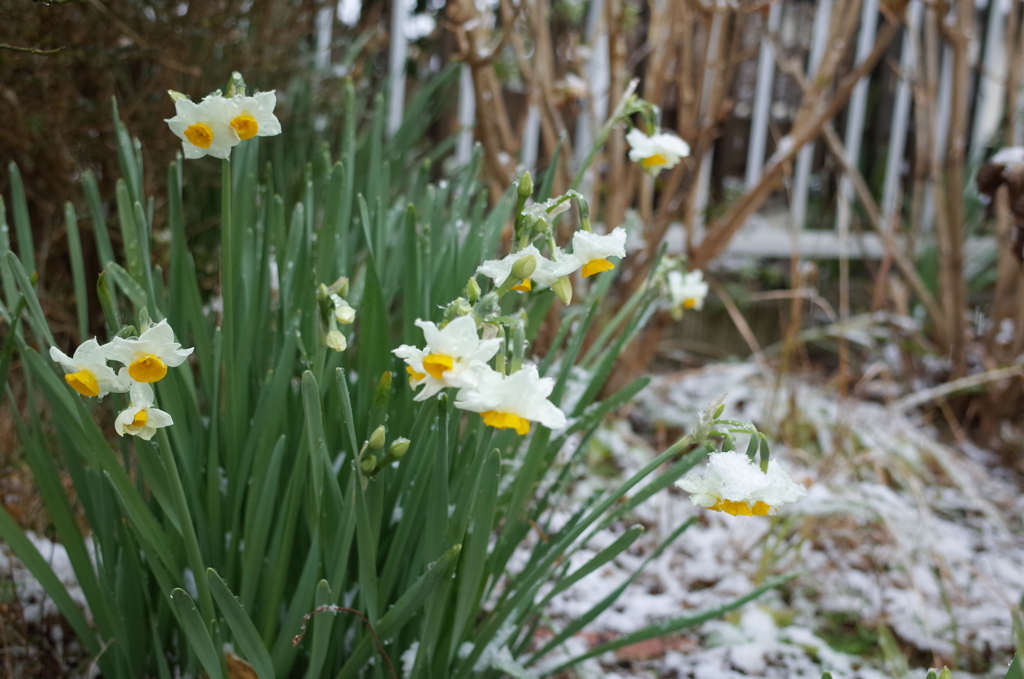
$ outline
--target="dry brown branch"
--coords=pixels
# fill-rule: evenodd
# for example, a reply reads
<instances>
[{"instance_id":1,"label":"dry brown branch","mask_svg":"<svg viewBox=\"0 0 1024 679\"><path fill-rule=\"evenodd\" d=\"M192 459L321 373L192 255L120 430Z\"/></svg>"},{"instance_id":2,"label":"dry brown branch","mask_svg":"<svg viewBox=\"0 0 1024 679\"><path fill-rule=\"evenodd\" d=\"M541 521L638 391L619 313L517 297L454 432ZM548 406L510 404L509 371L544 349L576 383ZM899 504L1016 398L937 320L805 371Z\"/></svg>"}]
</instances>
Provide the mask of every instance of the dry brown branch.
<instances>
[{"instance_id":1,"label":"dry brown branch","mask_svg":"<svg viewBox=\"0 0 1024 679\"><path fill-rule=\"evenodd\" d=\"M729 241L748 219L764 202L782 179L787 164L793 161L800 148L817 137L827 123L839 113L848 101L857 82L874 68L902 27L902 23L896 21L890 15L886 15L886 22L879 34L873 49L864 61L840 80L832 97L826 101L824 95L813 97L802 106L803 115L799 115L788 138L788 144L774 155L767 164L761 180L726 212L723 217L709 225L705 239L695 251L691 261L695 268L701 268L724 251ZM822 88L823 79L819 76L815 82L815 87Z\"/></svg>"},{"instance_id":2,"label":"dry brown branch","mask_svg":"<svg viewBox=\"0 0 1024 679\"><path fill-rule=\"evenodd\" d=\"M886 247L886 252L896 263L901 272L910 284L936 323L942 325L944 315L941 308L918 273L915 264L896 245L893 232L883 223L879 207L875 201L863 176L857 168L849 163L843 143L830 122L824 126L823 131L826 143L852 184L858 199L864 208L871 226L882 238Z\"/></svg>"},{"instance_id":3,"label":"dry brown branch","mask_svg":"<svg viewBox=\"0 0 1024 679\"><path fill-rule=\"evenodd\" d=\"M985 339L987 351L991 356L1000 354L995 340L1004 319L1013 318L1017 304L1018 282L1021 266L1020 262L1011 248L1002 246L1011 242L1016 227L1010 208L1009 186L1003 185L996 190L993 203L997 227L997 240L1001 245L998 249L996 285L991 314L992 325Z\"/></svg>"},{"instance_id":4,"label":"dry brown branch","mask_svg":"<svg viewBox=\"0 0 1024 679\"><path fill-rule=\"evenodd\" d=\"M492 199L496 199L514 178L516 153L518 146L511 127L499 80L490 59L491 30L473 0L451 0L447 6L447 16L450 29L455 36L460 50L460 58L471 67L477 115L477 132L484 151L485 178L489 186Z\"/></svg>"},{"instance_id":5,"label":"dry brown branch","mask_svg":"<svg viewBox=\"0 0 1024 679\"><path fill-rule=\"evenodd\" d=\"M555 68L555 56L548 17L550 10L547 0L530 0L528 16L534 39L533 80L531 86L531 99L541 113L541 131L545 152L548 158L553 158L558 144L563 144L556 173L556 179L553 186L555 193L560 193L569 184L570 178L569 162L573 155L565 124L555 104L556 98L554 90Z\"/></svg>"},{"instance_id":6,"label":"dry brown branch","mask_svg":"<svg viewBox=\"0 0 1024 679\"><path fill-rule=\"evenodd\" d=\"M1004 41L1007 63L1006 85L1004 93L1002 127L1004 139L1008 145L1015 145L1019 140L1014 140L1014 125L1018 115L1018 104L1022 75L1024 68L1022 61L1024 57L1024 33L1020 29L1020 3L1012 4L1008 15Z\"/></svg>"},{"instance_id":7,"label":"dry brown branch","mask_svg":"<svg viewBox=\"0 0 1024 679\"><path fill-rule=\"evenodd\" d=\"M936 231L938 242L939 276L943 307L947 310L945 340L953 362L953 377L966 373L966 339L965 316L967 309L963 257L963 240L964 206L963 202L964 172L968 134L971 78L970 41L974 31L975 5L969 0L957 0L956 24L947 28L953 51L953 84L950 125L944 170L945 188L937 210Z\"/></svg>"},{"instance_id":8,"label":"dry brown branch","mask_svg":"<svg viewBox=\"0 0 1024 679\"><path fill-rule=\"evenodd\" d=\"M611 134L608 141L609 168L606 186L609 187L605 212L607 224L622 224L631 194L625 183L627 176L627 168L624 158L626 153L623 130L616 128ZM625 69L626 59L625 37L621 33L623 13L622 0L607 0L605 7L608 30L609 64L609 100L617 100L625 89L629 79Z\"/></svg>"}]
</instances>

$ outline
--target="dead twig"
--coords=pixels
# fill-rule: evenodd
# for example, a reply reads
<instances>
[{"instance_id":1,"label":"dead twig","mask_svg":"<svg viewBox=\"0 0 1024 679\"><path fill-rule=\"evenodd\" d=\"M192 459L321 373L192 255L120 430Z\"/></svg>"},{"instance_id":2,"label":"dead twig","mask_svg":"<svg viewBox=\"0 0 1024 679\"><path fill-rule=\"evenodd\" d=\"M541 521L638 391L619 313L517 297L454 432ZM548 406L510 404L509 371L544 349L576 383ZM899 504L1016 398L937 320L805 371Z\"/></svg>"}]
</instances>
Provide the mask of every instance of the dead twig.
<instances>
[{"instance_id":1,"label":"dead twig","mask_svg":"<svg viewBox=\"0 0 1024 679\"><path fill-rule=\"evenodd\" d=\"M916 392L895 401L890 405L895 411L902 412L931 401L939 399L955 393L976 387L986 383L1014 377L1024 376L1024 366L1019 365L987 371L950 381L929 389Z\"/></svg>"},{"instance_id":2,"label":"dead twig","mask_svg":"<svg viewBox=\"0 0 1024 679\"><path fill-rule=\"evenodd\" d=\"M0 43L0 49L26 53L44 56L48 56L56 54L65 49L64 47L60 47L48 50L38 48L24 47L16 46L4 43Z\"/></svg>"},{"instance_id":3,"label":"dead twig","mask_svg":"<svg viewBox=\"0 0 1024 679\"><path fill-rule=\"evenodd\" d=\"M393 679L397 679L397 675L390 659L379 640L373 627L367 618L359 610L328 604L319 607L304 615L300 633L292 639L293 646L297 646L305 635L307 628L306 622L318 613L327 612L335 613L344 612L354 613L360 617L368 628L380 655L382 656L386 663Z\"/></svg>"},{"instance_id":4,"label":"dead twig","mask_svg":"<svg viewBox=\"0 0 1024 679\"><path fill-rule=\"evenodd\" d=\"M761 347L753 332L742 313L726 290L718 282L711 281L711 287L722 302L735 326L742 336L750 349L753 357L763 375L767 376L771 374Z\"/></svg>"}]
</instances>

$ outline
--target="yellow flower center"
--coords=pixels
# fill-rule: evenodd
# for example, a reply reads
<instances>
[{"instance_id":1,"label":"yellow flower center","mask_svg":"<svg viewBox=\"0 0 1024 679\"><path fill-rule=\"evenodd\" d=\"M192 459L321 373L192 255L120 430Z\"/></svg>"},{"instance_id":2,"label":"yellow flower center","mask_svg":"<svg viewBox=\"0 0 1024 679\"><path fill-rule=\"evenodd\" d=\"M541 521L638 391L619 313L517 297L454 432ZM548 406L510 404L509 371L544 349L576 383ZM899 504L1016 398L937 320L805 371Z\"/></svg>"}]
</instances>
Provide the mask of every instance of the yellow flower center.
<instances>
[{"instance_id":1,"label":"yellow flower center","mask_svg":"<svg viewBox=\"0 0 1024 679\"><path fill-rule=\"evenodd\" d=\"M697 303L697 298L686 298L683 302L683 307L686 309L692 309L696 307Z\"/></svg>"},{"instance_id":2,"label":"yellow flower center","mask_svg":"<svg viewBox=\"0 0 1024 679\"><path fill-rule=\"evenodd\" d=\"M606 259L595 259L583 266L581 272L582 277L588 277L604 271L606 271L614 269L614 265Z\"/></svg>"},{"instance_id":3,"label":"yellow flower center","mask_svg":"<svg viewBox=\"0 0 1024 679\"><path fill-rule=\"evenodd\" d=\"M510 413L506 413L495 411L485 411L482 414L484 424L499 429L514 429L520 435L524 435L528 433L530 426L529 420Z\"/></svg>"},{"instance_id":4,"label":"yellow flower center","mask_svg":"<svg viewBox=\"0 0 1024 679\"><path fill-rule=\"evenodd\" d=\"M522 283L515 285L510 289L520 291L529 291L533 288L530 279L524 279Z\"/></svg>"},{"instance_id":5,"label":"yellow flower center","mask_svg":"<svg viewBox=\"0 0 1024 679\"><path fill-rule=\"evenodd\" d=\"M436 379L442 379L444 372L451 369L453 365L453 359L449 356L442 354L433 353L426 356L423 360L423 364L424 370Z\"/></svg>"},{"instance_id":6,"label":"yellow flower center","mask_svg":"<svg viewBox=\"0 0 1024 679\"><path fill-rule=\"evenodd\" d=\"M757 500L752 507L746 502L739 502L719 499L717 503L708 509L724 512L736 516L766 516L770 514L772 508L763 502Z\"/></svg>"},{"instance_id":7,"label":"yellow flower center","mask_svg":"<svg viewBox=\"0 0 1024 679\"><path fill-rule=\"evenodd\" d=\"M91 371L83 369L77 372L66 374L65 377L66 382L76 391L84 396L91 397L96 397L99 393L99 387L95 376Z\"/></svg>"},{"instance_id":8,"label":"yellow flower center","mask_svg":"<svg viewBox=\"0 0 1024 679\"><path fill-rule=\"evenodd\" d=\"M142 427L146 426L148 419L147 411L144 409L140 409L136 414L130 426L135 427Z\"/></svg>"},{"instance_id":9,"label":"yellow flower center","mask_svg":"<svg viewBox=\"0 0 1024 679\"><path fill-rule=\"evenodd\" d=\"M212 144L214 137L212 129L206 123L194 123L184 130L184 134L186 139L193 145L204 149L209 148Z\"/></svg>"},{"instance_id":10,"label":"yellow flower center","mask_svg":"<svg viewBox=\"0 0 1024 679\"><path fill-rule=\"evenodd\" d=\"M241 140L245 140L249 139L257 135L259 130L259 125L255 118L247 113L244 113L231 120L230 125L236 132Z\"/></svg>"},{"instance_id":11,"label":"yellow flower center","mask_svg":"<svg viewBox=\"0 0 1024 679\"><path fill-rule=\"evenodd\" d=\"M157 356L150 354L138 355L128 368L128 373L131 378L138 382L149 383L157 382L165 376L167 372L167 367L163 361Z\"/></svg>"},{"instance_id":12,"label":"yellow flower center","mask_svg":"<svg viewBox=\"0 0 1024 679\"><path fill-rule=\"evenodd\" d=\"M426 373L421 373L417 371L411 366L407 366L406 369L410 376L409 379L410 386L415 387L417 382L421 381L426 377Z\"/></svg>"},{"instance_id":13,"label":"yellow flower center","mask_svg":"<svg viewBox=\"0 0 1024 679\"><path fill-rule=\"evenodd\" d=\"M661 154L655 154L646 158L642 159L641 164L643 168L648 169L664 166L668 164L667 158Z\"/></svg>"}]
</instances>

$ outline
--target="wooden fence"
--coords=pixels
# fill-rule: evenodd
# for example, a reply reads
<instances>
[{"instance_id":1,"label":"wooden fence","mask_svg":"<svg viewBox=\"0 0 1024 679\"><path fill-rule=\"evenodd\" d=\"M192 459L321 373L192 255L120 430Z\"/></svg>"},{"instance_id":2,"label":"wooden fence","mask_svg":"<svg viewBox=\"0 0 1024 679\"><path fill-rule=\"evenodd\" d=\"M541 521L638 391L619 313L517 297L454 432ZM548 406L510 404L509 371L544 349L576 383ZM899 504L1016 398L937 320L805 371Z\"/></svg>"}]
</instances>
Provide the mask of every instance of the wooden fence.
<instances>
[{"instance_id":1,"label":"wooden fence","mask_svg":"<svg viewBox=\"0 0 1024 679\"><path fill-rule=\"evenodd\" d=\"M845 163L872 179L872 192L886 229L902 220L918 149L913 149L913 127L927 116L934 128L931 162L941 164L948 145L953 88L953 50L945 43L939 51L937 90L927 101L920 96L925 41L931 40L923 17L945 5L909 0L902 32L880 64L858 82L843 112L833 120L844 122L841 140L846 158L830 159L811 142L801 147L788 179L785 201L772 201L746 222L744 237L731 239L730 252L774 256L795 250L806 257L881 257L886 248L879 234L850 235L855 217L855 191L850 175L841 171ZM779 152L789 142L784 133L794 106L791 81L794 60L808 83L813 79L827 47L834 0L776 0L764 6L763 21L751 38L761 43L732 86L735 104L719 138L701 157L695 188L694 230L699 243L705 210L712 202L713 186L749 190L758 184L772 151ZM1021 0L978 0L971 43L970 116L966 177L995 147L1024 144L1024 116L1006 123L1007 105L1017 112L1024 110L1024 90L1007 54L1019 54ZM580 99L574 129L574 162L578 167L613 104L604 0L591 0L587 3L585 40L590 54L583 77L588 93ZM457 161L465 163L471 152L476 121L472 77L468 66L463 66L457 116L461 131L456 152ZM852 69L871 53L886 0L863 0ZM528 104L518 160L523 169L535 169L539 156L541 116L536 103ZM394 40L391 49L391 127L396 130L402 114L406 41ZM397 0L392 15L391 34L402 36L414 3ZM707 54L715 53L723 14L712 7ZM920 225L925 236L935 218L936 200L924 199ZM812 198L829 199L830 207L810 215ZM973 242L969 251L980 252L991 248L991 239ZM931 177L925 179L925 191L930 195L939 190ZM705 76L702 106L713 78ZM735 150L745 149L745 162L737 162ZM705 63L705 71L714 72L716 63ZM684 0L650 0L652 5ZM830 189L832 176L838 177L837 187ZM781 59L791 73L780 72Z\"/></svg>"}]
</instances>

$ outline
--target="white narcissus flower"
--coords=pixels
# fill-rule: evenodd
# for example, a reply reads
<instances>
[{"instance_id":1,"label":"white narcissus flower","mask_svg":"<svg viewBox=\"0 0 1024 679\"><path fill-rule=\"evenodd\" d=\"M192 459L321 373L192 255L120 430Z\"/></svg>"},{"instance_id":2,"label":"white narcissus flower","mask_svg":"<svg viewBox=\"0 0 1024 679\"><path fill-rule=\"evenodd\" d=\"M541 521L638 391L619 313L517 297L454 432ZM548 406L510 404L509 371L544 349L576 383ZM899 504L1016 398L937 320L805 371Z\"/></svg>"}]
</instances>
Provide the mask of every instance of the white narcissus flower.
<instances>
[{"instance_id":1,"label":"white narcissus flower","mask_svg":"<svg viewBox=\"0 0 1024 679\"><path fill-rule=\"evenodd\" d=\"M698 270L685 274L677 270L667 272L667 278L672 314L676 319L681 318L684 309L701 310L709 288L708 284L703 281L703 272Z\"/></svg>"},{"instance_id":2,"label":"white narcissus flower","mask_svg":"<svg viewBox=\"0 0 1024 679\"><path fill-rule=\"evenodd\" d=\"M183 153L186 159L196 159L209 155L226 160L230 154L231 148L240 142L240 137L231 125L234 109L228 100L223 97L206 97L201 103L197 104L188 99L182 98L175 101L176 115L170 119L165 119L173 133L182 139Z\"/></svg>"},{"instance_id":3,"label":"white narcissus flower","mask_svg":"<svg viewBox=\"0 0 1024 679\"><path fill-rule=\"evenodd\" d=\"M688 144L676 135L669 133L657 133L651 136L646 136L639 128L634 128L627 133L626 140L630 147L629 156L630 160L639 163L647 173L656 174L662 169L670 169L676 166L682 158L690 155L690 148Z\"/></svg>"},{"instance_id":4,"label":"white narcissus flower","mask_svg":"<svg viewBox=\"0 0 1024 679\"><path fill-rule=\"evenodd\" d=\"M107 357L95 338L82 343L75 351L71 358L55 347L51 347L50 352L51 359L60 364L66 371L65 380L73 389L84 396L101 398L109 393L122 393L128 391L128 384L119 377L106 363Z\"/></svg>"},{"instance_id":5,"label":"white narcissus flower","mask_svg":"<svg viewBox=\"0 0 1024 679\"><path fill-rule=\"evenodd\" d=\"M513 290L528 291L532 289L532 283L544 286L550 286L559 278L570 274L579 269L580 263L576 258L559 251L554 253L558 260L553 261L544 257L535 246L531 245L523 249L508 255L500 260L488 260L478 267L477 272L492 279L498 287L511 275L513 266L520 258L531 255L535 258L536 267L533 273L521 283L512 287Z\"/></svg>"},{"instance_id":6,"label":"white narcissus flower","mask_svg":"<svg viewBox=\"0 0 1024 679\"><path fill-rule=\"evenodd\" d=\"M475 386L461 389L457 394L455 407L481 414L485 425L500 429L514 429L520 436L528 433L531 420L553 429L563 428L566 424L566 418L563 412L548 399L554 387L554 379L540 377L536 367L528 365L506 377L485 365L478 369L479 375Z\"/></svg>"},{"instance_id":7,"label":"white narcissus flower","mask_svg":"<svg viewBox=\"0 0 1024 679\"><path fill-rule=\"evenodd\" d=\"M475 320L472 315L458 317L440 329L432 322L416 319L415 324L423 330L426 346L422 349L409 345L403 345L393 350L393 354L406 361L410 384L413 388L423 385L424 389L415 396L414 400L422 401L434 395L447 386L461 388L475 384L477 374L473 367L484 366L498 351L502 341L496 338L483 340L479 338Z\"/></svg>"},{"instance_id":8,"label":"white narcissus flower","mask_svg":"<svg viewBox=\"0 0 1024 679\"><path fill-rule=\"evenodd\" d=\"M741 516L762 516L774 514L779 506L799 500L807 493L804 487L794 482L774 460L769 462L767 473L763 473L758 465L743 453L732 451L709 454L707 469L704 475L692 472L675 484L690 494L694 505Z\"/></svg>"},{"instance_id":9,"label":"white narcissus flower","mask_svg":"<svg viewBox=\"0 0 1024 679\"><path fill-rule=\"evenodd\" d=\"M256 136L274 136L281 133L281 125L274 113L276 102L276 91L259 92L253 96L234 96L226 99L230 106L230 112L229 123L241 140L246 140Z\"/></svg>"},{"instance_id":10,"label":"white narcissus flower","mask_svg":"<svg viewBox=\"0 0 1024 679\"><path fill-rule=\"evenodd\" d=\"M173 331L165 319L151 326L137 338L114 338L104 349L107 358L124 364L130 377L137 382L150 383L158 381L166 375L168 367L180 366L195 349L182 350L179 343L175 342Z\"/></svg>"},{"instance_id":11,"label":"white narcissus flower","mask_svg":"<svg viewBox=\"0 0 1024 679\"><path fill-rule=\"evenodd\" d=\"M136 382L132 382L130 387L131 405L117 416L115 423L115 429L119 436L127 434L138 436L145 440L150 440L158 428L166 427L174 424L170 414L154 407L154 392L151 384ZM126 371L123 367L120 372L121 376L127 380Z\"/></svg>"},{"instance_id":12,"label":"white narcissus flower","mask_svg":"<svg viewBox=\"0 0 1024 679\"><path fill-rule=\"evenodd\" d=\"M614 265L605 258L610 257L625 257L626 231L620 227L616 227L610 234L602 235L584 231L578 231L572 236L573 249L572 256L578 259L582 267L581 274L584 278L605 271L613 269Z\"/></svg>"}]
</instances>

